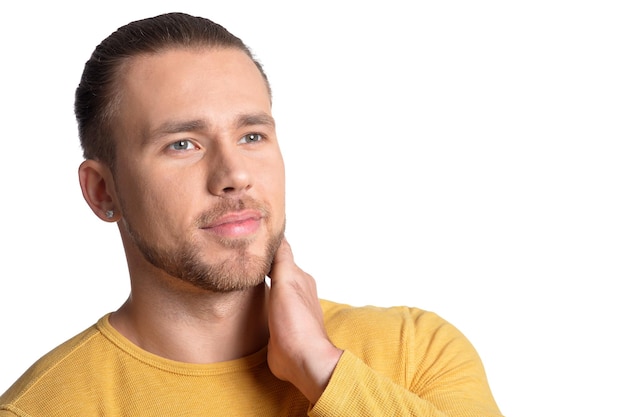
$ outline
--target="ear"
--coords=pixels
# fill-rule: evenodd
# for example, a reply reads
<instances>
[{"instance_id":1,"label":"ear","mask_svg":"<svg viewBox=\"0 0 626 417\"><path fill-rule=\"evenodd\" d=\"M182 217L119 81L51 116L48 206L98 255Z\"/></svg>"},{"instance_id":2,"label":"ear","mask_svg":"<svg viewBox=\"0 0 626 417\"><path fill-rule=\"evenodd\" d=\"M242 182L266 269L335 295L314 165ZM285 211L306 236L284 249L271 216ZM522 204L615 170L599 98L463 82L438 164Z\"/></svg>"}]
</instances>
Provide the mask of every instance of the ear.
<instances>
[{"instance_id":1,"label":"ear","mask_svg":"<svg viewBox=\"0 0 626 417\"><path fill-rule=\"evenodd\" d=\"M112 173L108 166L99 161L88 159L83 162L79 167L79 180L83 196L94 213L103 220L109 222L117 222L121 217L121 213L117 201Z\"/></svg>"}]
</instances>

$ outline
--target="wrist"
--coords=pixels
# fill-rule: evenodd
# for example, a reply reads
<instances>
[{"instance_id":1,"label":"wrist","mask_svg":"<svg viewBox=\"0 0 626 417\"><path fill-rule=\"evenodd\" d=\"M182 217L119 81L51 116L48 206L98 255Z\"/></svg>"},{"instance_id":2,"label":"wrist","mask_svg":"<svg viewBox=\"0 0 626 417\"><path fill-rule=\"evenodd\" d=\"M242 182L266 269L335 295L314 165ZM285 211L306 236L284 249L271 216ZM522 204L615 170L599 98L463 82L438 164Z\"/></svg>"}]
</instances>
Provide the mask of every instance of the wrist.
<instances>
[{"instance_id":1,"label":"wrist","mask_svg":"<svg viewBox=\"0 0 626 417\"><path fill-rule=\"evenodd\" d=\"M311 404L315 404L325 390L340 359L343 351L329 343L322 348L313 350L309 360L304 360L300 369L299 375L292 382L307 398Z\"/></svg>"}]
</instances>

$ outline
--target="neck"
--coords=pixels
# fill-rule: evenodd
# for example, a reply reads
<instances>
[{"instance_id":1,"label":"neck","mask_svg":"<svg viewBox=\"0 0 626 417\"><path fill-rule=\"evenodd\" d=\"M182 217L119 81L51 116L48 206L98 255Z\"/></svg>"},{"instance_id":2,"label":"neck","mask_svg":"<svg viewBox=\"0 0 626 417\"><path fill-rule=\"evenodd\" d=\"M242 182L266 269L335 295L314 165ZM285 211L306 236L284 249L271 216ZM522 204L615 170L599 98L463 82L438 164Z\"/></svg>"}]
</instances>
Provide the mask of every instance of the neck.
<instances>
[{"instance_id":1,"label":"neck","mask_svg":"<svg viewBox=\"0 0 626 417\"><path fill-rule=\"evenodd\" d=\"M265 283L247 290L228 293L215 293L198 290L165 293L157 288L133 288L130 297L121 308L110 316L111 325L134 344L154 354L176 361L192 363L212 363L232 360L252 354L267 345L269 334L267 322L267 303L268 289Z\"/></svg>"}]
</instances>

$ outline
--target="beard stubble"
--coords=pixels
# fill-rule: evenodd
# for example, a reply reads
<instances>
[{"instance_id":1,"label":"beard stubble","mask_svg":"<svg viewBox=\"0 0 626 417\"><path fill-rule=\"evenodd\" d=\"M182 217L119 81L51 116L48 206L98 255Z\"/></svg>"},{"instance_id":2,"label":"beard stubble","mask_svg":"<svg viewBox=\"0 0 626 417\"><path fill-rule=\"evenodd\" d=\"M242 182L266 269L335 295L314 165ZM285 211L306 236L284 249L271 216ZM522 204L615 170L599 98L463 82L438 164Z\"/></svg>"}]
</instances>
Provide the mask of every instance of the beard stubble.
<instances>
[{"instance_id":1,"label":"beard stubble","mask_svg":"<svg viewBox=\"0 0 626 417\"><path fill-rule=\"evenodd\" d=\"M221 293L245 290L263 283L271 268L274 256L283 239L285 228L284 219L280 229L268 238L262 255L255 255L248 252L252 239L217 239L218 244L231 251L233 255L225 260L213 263L209 263L203 260L203 248L199 242L189 239L182 244L175 248L167 249L149 241L125 219L124 223L129 235L146 260L155 267L174 277L203 290ZM252 209L259 210L263 215L263 221L270 231L274 220L267 208L251 199L246 198L236 200L228 199L220 200L216 206L198 216L193 226L198 229L229 212L236 210Z\"/></svg>"}]
</instances>

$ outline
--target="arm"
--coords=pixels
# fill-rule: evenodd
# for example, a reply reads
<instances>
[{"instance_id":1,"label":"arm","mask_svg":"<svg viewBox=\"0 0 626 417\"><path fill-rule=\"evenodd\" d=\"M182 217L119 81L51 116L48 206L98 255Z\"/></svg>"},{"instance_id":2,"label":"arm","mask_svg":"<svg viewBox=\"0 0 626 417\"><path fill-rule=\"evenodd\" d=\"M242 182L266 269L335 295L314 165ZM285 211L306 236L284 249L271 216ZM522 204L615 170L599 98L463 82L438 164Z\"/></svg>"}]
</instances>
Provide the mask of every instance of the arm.
<instances>
[{"instance_id":1,"label":"arm","mask_svg":"<svg viewBox=\"0 0 626 417\"><path fill-rule=\"evenodd\" d=\"M418 383L407 384L407 387L376 371L351 352L346 351L337 366L325 391L309 414L316 417L366 416L376 417L395 416L444 417L502 417L484 381L472 374L473 370L468 369L468 373L442 376L441 380L433 380L429 377L428 383L420 387Z\"/></svg>"},{"instance_id":2,"label":"arm","mask_svg":"<svg viewBox=\"0 0 626 417\"><path fill-rule=\"evenodd\" d=\"M344 352L337 348L328 337L313 278L295 266L289 246L284 242L277 254L270 276L272 283L270 294L270 342L268 352L268 364L276 377L292 382L313 404L310 415L321 417L357 416L486 417L496 417L501 415L491 395L480 359L468 340L454 327L432 314L410 309L388 311L364 309L337 317L330 322L334 342L349 349Z\"/></svg>"}]
</instances>

